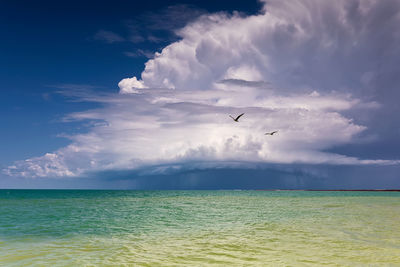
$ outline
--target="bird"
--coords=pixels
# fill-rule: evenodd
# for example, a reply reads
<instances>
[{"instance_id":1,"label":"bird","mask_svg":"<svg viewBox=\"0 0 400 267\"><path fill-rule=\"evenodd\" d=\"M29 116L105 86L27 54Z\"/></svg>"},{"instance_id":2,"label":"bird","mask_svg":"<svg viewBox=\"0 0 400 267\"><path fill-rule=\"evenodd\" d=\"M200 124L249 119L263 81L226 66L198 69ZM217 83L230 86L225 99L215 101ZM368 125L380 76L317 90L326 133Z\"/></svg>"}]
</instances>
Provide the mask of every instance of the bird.
<instances>
[{"instance_id":1,"label":"bird","mask_svg":"<svg viewBox=\"0 0 400 267\"><path fill-rule=\"evenodd\" d=\"M238 122L239 118L245 114L243 113L241 114L235 118L230 115L228 116L230 117L236 122Z\"/></svg>"},{"instance_id":2,"label":"bird","mask_svg":"<svg viewBox=\"0 0 400 267\"><path fill-rule=\"evenodd\" d=\"M275 131L271 132L268 132L263 135L271 135L271 136L278 132L279 131Z\"/></svg>"}]
</instances>

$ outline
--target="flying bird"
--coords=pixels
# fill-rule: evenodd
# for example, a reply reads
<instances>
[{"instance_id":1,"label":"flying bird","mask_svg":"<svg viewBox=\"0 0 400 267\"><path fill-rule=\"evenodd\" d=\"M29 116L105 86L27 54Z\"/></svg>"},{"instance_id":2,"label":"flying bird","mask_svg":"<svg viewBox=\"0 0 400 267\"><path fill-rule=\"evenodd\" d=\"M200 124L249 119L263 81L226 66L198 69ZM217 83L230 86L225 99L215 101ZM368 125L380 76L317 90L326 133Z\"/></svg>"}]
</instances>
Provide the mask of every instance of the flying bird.
<instances>
[{"instance_id":1,"label":"flying bird","mask_svg":"<svg viewBox=\"0 0 400 267\"><path fill-rule=\"evenodd\" d=\"M279 131L274 131L272 132L268 132L264 134L266 135L271 135L271 136L278 132Z\"/></svg>"},{"instance_id":2,"label":"flying bird","mask_svg":"<svg viewBox=\"0 0 400 267\"><path fill-rule=\"evenodd\" d=\"M241 114L235 118L230 115L228 116L230 117L236 122L238 122L239 118L245 114L243 113Z\"/></svg>"}]
</instances>

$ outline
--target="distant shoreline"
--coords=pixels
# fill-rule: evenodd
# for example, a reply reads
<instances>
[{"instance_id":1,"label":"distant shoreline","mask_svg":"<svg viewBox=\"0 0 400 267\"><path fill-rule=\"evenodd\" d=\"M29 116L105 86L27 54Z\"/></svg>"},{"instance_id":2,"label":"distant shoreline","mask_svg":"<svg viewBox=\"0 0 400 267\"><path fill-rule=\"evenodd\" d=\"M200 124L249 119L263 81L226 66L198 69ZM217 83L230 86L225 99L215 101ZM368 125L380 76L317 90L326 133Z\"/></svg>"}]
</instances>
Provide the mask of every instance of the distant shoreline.
<instances>
[{"instance_id":1,"label":"distant shoreline","mask_svg":"<svg viewBox=\"0 0 400 267\"><path fill-rule=\"evenodd\" d=\"M342 191L357 192L361 191L362 192L400 192L400 189L324 189L326 190L322 189L257 189L254 191Z\"/></svg>"},{"instance_id":2,"label":"distant shoreline","mask_svg":"<svg viewBox=\"0 0 400 267\"><path fill-rule=\"evenodd\" d=\"M41 189L7 188L0 188L0 191L10 190L14 190L19 191L17 190L42 191L308 191L319 192L317 191L326 192L383 192L400 192L400 189L154 189L156 190L148 189L80 189L76 188L58 189Z\"/></svg>"}]
</instances>

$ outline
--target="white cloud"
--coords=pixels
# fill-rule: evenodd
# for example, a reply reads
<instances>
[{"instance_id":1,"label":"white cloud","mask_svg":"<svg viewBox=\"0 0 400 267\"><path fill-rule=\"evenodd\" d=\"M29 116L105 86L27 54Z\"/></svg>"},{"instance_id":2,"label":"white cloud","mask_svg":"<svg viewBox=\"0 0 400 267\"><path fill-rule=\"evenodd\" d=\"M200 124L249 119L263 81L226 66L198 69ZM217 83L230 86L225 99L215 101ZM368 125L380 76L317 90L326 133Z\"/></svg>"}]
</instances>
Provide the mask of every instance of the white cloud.
<instances>
[{"instance_id":1,"label":"white cloud","mask_svg":"<svg viewBox=\"0 0 400 267\"><path fill-rule=\"evenodd\" d=\"M106 104L103 108L70 114L66 120L100 120L106 122L97 124L87 133L70 136L72 144L53 153L25 161L17 162L13 168L8 168L5 172L12 175L31 176L50 176L79 175L85 172L112 169L132 169L145 166L164 164L175 164L191 162L214 161L214 168L219 162L294 163L359 164L382 164L395 163L390 161L366 161L351 157L323 152L322 151L336 145L349 143L359 133L363 131L365 127L355 124L350 120L337 112L350 107L357 101L339 95L317 96L299 95L281 96L258 88L249 94L249 90L235 91L216 89L209 91L158 89L146 88L137 93L102 97L95 100ZM234 115L245 112L238 124L228 117L230 113ZM279 130L277 135L267 137L264 133L273 130ZM268 101L277 105L265 106ZM312 106L315 100L321 104ZM300 102L304 107L298 107ZM335 108L336 103L341 103Z\"/></svg>"},{"instance_id":2,"label":"white cloud","mask_svg":"<svg viewBox=\"0 0 400 267\"><path fill-rule=\"evenodd\" d=\"M380 48L366 42L385 30L370 26L370 16L384 4L399 9L395 2L386 1L322 1L301 0L288 2L280 1L268 1L264 14L247 17L236 15L214 14L201 17L178 32L182 39L166 47L152 59L148 61L140 79L136 77L124 79L119 83L120 95L94 96L89 100L103 103L105 107L67 115L68 120L99 120L104 122L91 128L88 133L71 136L71 145L44 156L18 162L3 171L10 175L33 176L52 176L79 175L85 172L112 169L130 169L161 164L176 164L191 162L213 162L212 166L227 162L341 164L398 164L396 160L368 160L326 152L332 147L352 143L366 127L343 115L343 111L348 111L356 107L364 112L378 107L377 103L359 92L366 83L370 84L377 74L376 57L367 57L378 54ZM399 17L388 16L381 27L389 27L399 21ZM232 121L227 114L235 115L245 112L239 123ZM280 130L276 136L264 136L265 131Z\"/></svg>"},{"instance_id":3,"label":"white cloud","mask_svg":"<svg viewBox=\"0 0 400 267\"><path fill-rule=\"evenodd\" d=\"M136 77L131 77L133 78L128 78L124 79L118 83L118 85L120 89L120 93L123 94L129 93L133 93L137 92L137 88L138 89L146 88L143 82L139 80L138 81Z\"/></svg>"}]
</instances>

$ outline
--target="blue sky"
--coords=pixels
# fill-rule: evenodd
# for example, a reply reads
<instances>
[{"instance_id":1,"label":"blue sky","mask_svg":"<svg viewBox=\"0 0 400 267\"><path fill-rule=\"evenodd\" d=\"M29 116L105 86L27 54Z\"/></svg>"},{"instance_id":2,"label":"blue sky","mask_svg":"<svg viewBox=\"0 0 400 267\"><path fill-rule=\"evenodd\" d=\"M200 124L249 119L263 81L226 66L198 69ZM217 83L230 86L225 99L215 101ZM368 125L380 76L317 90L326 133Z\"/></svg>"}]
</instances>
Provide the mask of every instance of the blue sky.
<instances>
[{"instance_id":1,"label":"blue sky","mask_svg":"<svg viewBox=\"0 0 400 267\"><path fill-rule=\"evenodd\" d=\"M262 2L236 1L148 1L141 3L130 1L57 1L3 1L0 5L0 30L2 38L0 60L0 148L0 188L93 188L176 189L351 188L387 188L400 187L399 167L400 153L398 104L400 79L397 63L400 57L398 24L400 7L398 1L339 1L335 4L299 0ZM240 123L234 124L227 115L245 113ZM264 131L279 130L277 135L265 136Z\"/></svg>"},{"instance_id":2,"label":"blue sky","mask_svg":"<svg viewBox=\"0 0 400 267\"><path fill-rule=\"evenodd\" d=\"M67 140L55 137L62 132L76 131L77 127L58 123L60 117L69 112L90 107L90 103L79 104L71 103L60 97L53 95L58 86L70 85L87 86L110 92L118 92L118 81L133 74L140 75L147 58L143 56L133 57L125 56L126 52L135 53L140 49L152 52L157 51L177 38L172 34L173 28L166 30L145 30L149 33L154 32L160 40L156 42L145 41L140 43L134 43L127 41L110 43L103 39L95 39L96 34L100 31L110 31L129 39L129 20L134 20L139 16L145 17L138 20L138 27L151 23L152 16L156 17L170 7L185 7L189 10L207 12L242 10L249 13L256 13L260 5L255 2L251 4L243 2L220 1L216 4L209 1L181 1L177 2L149 1L142 3L130 1L68 1L35 1L2 1L0 13L2 41L0 45L1 52L1 99L1 123L5 125L0 134L2 149L0 160L3 165L7 165L16 160L42 154L66 144ZM177 25L183 27L185 22L177 17Z\"/></svg>"}]
</instances>

